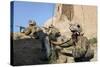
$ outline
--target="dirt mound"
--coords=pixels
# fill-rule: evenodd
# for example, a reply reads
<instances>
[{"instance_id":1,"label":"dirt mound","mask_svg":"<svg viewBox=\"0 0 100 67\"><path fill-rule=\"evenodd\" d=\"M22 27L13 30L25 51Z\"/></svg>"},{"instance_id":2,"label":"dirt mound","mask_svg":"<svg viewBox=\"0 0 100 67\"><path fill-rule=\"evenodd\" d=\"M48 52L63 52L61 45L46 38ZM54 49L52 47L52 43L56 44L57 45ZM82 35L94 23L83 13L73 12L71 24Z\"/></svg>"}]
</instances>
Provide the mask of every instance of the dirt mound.
<instances>
[{"instance_id":1,"label":"dirt mound","mask_svg":"<svg viewBox=\"0 0 100 67\"><path fill-rule=\"evenodd\" d=\"M42 46L41 42L37 39L31 38L28 36L26 36L21 33L15 33L13 34L14 36L12 40L11 39L12 43L11 41L11 48L12 46L11 51L11 55L12 53L11 57L12 63L10 64L14 65L18 65L17 66L22 65L26 65L41 64L46 64L49 62L46 60L42 60L40 59L45 59L46 52L41 51L42 47L40 46Z\"/></svg>"}]
</instances>

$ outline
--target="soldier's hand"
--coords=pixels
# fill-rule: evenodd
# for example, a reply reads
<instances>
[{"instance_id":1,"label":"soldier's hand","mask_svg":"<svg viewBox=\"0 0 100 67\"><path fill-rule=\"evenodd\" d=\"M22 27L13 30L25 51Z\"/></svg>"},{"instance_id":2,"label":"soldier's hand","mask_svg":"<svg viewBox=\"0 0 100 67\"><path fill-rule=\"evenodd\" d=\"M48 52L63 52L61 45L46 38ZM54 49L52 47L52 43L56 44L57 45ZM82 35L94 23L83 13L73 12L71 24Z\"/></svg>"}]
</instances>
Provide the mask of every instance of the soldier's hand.
<instances>
[{"instance_id":1,"label":"soldier's hand","mask_svg":"<svg viewBox=\"0 0 100 67\"><path fill-rule=\"evenodd\" d=\"M33 35L31 34L28 36L33 37Z\"/></svg>"}]
</instances>

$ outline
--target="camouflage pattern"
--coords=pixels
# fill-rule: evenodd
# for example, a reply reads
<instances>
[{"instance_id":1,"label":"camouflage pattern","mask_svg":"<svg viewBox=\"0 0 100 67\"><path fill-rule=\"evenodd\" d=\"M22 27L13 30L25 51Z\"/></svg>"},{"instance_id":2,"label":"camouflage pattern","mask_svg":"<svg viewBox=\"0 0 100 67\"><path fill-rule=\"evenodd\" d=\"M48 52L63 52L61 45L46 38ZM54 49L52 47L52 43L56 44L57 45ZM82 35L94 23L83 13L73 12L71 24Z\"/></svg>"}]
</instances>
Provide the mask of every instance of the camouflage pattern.
<instances>
[{"instance_id":1,"label":"camouflage pattern","mask_svg":"<svg viewBox=\"0 0 100 67\"><path fill-rule=\"evenodd\" d=\"M49 28L48 34L49 38L49 41L51 45L50 47L51 49L50 53L51 52L50 58L49 56L50 60L49 59L50 63L57 63L56 59L57 61L57 55L56 46L54 44L53 45L51 41L57 41L57 36L56 35L58 34L59 30L53 26L51 25Z\"/></svg>"},{"instance_id":2,"label":"camouflage pattern","mask_svg":"<svg viewBox=\"0 0 100 67\"><path fill-rule=\"evenodd\" d=\"M36 34L38 26L37 28L36 23L36 22L31 20L29 21L29 25L26 29L25 27L24 33L25 35L34 36L32 37L37 37Z\"/></svg>"},{"instance_id":3,"label":"camouflage pattern","mask_svg":"<svg viewBox=\"0 0 100 67\"><path fill-rule=\"evenodd\" d=\"M75 62L89 61L91 60L89 59L92 59L94 55L94 52L91 48L91 44L90 44L88 39L86 39L88 38L82 35L81 34L82 31L80 25L78 24L73 24L75 25L71 25L70 27L71 33L72 31L72 36L71 41L73 42L71 42L74 47L72 51L72 54L74 58Z\"/></svg>"},{"instance_id":4,"label":"camouflage pattern","mask_svg":"<svg viewBox=\"0 0 100 67\"><path fill-rule=\"evenodd\" d=\"M63 45L67 45L67 44L63 42L67 41L64 39L67 39L62 36L58 37L57 40L58 42L62 42L63 44L56 46L57 56L58 54L57 63L66 63L67 61L67 56L62 53L61 51L65 49L64 48L60 46Z\"/></svg>"},{"instance_id":5,"label":"camouflage pattern","mask_svg":"<svg viewBox=\"0 0 100 67\"><path fill-rule=\"evenodd\" d=\"M54 38L52 42L51 42L53 46L54 51L52 51L56 53L54 53L55 57L53 57L54 59L51 59L55 61L55 63L66 63L67 61L67 56L62 53L61 54L61 50L63 50L63 46L62 48L61 45L66 45L64 44L68 45L65 43L63 43L67 41L63 39L65 38L64 37L60 35L58 37L57 36L55 41ZM57 59L55 59L55 58L56 58Z\"/></svg>"},{"instance_id":6,"label":"camouflage pattern","mask_svg":"<svg viewBox=\"0 0 100 67\"><path fill-rule=\"evenodd\" d=\"M59 32L59 30L52 25L50 26L49 27L49 35L54 35L55 38L56 36Z\"/></svg>"}]
</instances>

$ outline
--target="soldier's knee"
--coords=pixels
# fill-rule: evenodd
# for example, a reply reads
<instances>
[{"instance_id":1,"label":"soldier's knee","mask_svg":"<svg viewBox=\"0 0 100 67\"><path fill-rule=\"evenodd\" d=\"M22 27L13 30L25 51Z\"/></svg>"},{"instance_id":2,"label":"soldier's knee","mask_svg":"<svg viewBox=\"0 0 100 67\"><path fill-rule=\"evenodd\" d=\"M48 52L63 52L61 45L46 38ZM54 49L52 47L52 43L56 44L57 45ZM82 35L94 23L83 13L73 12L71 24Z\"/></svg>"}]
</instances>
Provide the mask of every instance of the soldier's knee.
<instances>
[{"instance_id":1,"label":"soldier's knee","mask_svg":"<svg viewBox=\"0 0 100 67\"><path fill-rule=\"evenodd\" d=\"M87 59L92 59L94 56L94 50L90 49L92 50L88 50L85 56Z\"/></svg>"}]
</instances>

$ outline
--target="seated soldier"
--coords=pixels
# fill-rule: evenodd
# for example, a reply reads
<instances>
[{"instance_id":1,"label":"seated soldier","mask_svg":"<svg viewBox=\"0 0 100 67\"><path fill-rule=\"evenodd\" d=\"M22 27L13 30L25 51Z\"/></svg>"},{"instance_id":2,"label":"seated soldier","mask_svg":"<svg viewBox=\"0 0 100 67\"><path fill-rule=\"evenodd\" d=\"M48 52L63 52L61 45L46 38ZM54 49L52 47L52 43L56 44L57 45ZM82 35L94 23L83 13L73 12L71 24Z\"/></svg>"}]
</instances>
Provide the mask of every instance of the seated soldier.
<instances>
[{"instance_id":1,"label":"seated soldier","mask_svg":"<svg viewBox=\"0 0 100 67\"><path fill-rule=\"evenodd\" d=\"M72 36L71 41L73 42L71 42L74 47L72 51L72 54L74 58L75 62L89 61L91 60L89 59L92 59L94 55L94 52L91 48L91 44L90 44L88 39L86 39L88 38L82 35L84 34L80 32L82 32L82 29L79 24L71 24L69 29L70 29L72 33Z\"/></svg>"}]
</instances>

